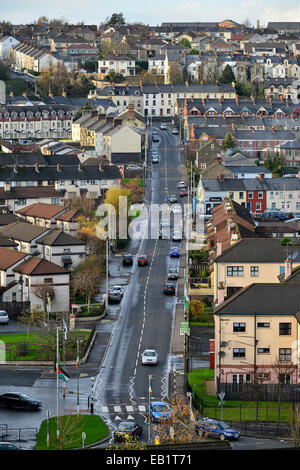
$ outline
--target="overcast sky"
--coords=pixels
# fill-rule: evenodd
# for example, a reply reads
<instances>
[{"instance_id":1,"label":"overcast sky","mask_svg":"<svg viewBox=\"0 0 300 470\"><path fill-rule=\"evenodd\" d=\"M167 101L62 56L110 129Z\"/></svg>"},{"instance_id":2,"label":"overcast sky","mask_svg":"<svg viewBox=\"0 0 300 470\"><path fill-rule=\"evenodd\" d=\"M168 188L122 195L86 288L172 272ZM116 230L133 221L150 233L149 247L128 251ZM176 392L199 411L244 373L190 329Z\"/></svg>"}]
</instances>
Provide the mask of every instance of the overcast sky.
<instances>
[{"instance_id":1,"label":"overcast sky","mask_svg":"<svg viewBox=\"0 0 300 470\"><path fill-rule=\"evenodd\" d=\"M122 12L128 23L139 21L151 25L157 25L164 21L220 21L224 19L231 19L241 23L248 18L255 25L258 18L263 26L269 21L300 21L300 0L290 0L286 2L280 0L228 0L224 3L224 0L192 0L188 1L182 0L52 0L45 2L38 0L15 0L10 2L1 0L0 18L16 24L23 24L32 22L40 16L45 15L50 18L63 18L74 24L80 21L93 24L99 24L115 12Z\"/></svg>"}]
</instances>

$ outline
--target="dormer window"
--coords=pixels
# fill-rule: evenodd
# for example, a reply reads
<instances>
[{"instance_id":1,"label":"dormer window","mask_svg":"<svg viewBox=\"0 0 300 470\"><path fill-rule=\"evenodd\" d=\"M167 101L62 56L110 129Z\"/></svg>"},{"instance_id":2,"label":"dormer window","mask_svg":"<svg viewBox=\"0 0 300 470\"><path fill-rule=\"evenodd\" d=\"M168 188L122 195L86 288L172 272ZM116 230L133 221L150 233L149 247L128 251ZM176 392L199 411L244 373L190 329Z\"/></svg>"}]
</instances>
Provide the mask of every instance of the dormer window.
<instances>
[{"instance_id":1,"label":"dormer window","mask_svg":"<svg viewBox=\"0 0 300 470\"><path fill-rule=\"evenodd\" d=\"M14 121L17 117L17 114L14 112L11 113L11 117Z\"/></svg>"},{"instance_id":2,"label":"dormer window","mask_svg":"<svg viewBox=\"0 0 300 470\"><path fill-rule=\"evenodd\" d=\"M37 118L41 117L41 113L40 112L36 112L36 117L39 117Z\"/></svg>"}]
</instances>

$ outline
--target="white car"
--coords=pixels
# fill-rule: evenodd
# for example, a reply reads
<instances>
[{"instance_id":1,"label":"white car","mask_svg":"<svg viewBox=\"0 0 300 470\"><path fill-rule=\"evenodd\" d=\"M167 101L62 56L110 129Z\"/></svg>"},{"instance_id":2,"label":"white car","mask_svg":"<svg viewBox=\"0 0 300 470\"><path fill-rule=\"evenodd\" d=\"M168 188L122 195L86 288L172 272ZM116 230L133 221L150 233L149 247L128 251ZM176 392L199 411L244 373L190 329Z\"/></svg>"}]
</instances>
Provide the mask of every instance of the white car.
<instances>
[{"instance_id":1,"label":"white car","mask_svg":"<svg viewBox=\"0 0 300 470\"><path fill-rule=\"evenodd\" d=\"M0 310L0 324L8 324L9 322L9 318L7 312L3 310Z\"/></svg>"},{"instance_id":2,"label":"white car","mask_svg":"<svg viewBox=\"0 0 300 470\"><path fill-rule=\"evenodd\" d=\"M145 365L157 365L158 361L158 355L156 351L148 349L144 351L142 355L142 364Z\"/></svg>"},{"instance_id":3,"label":"white car","mask_svg":"<svg viewBox=\"0 0 300 470\"><path fill-rule=\"evenodd\" d=\"M179 129L175 128L172 130L172 134L177 135L178 135L178 130Z\"/></svg>"},{"instance_id":4,"label":"white car","mask_svg":"<svg viewBox=\"0 0 300 470\"><path fill-rule=\"evenodd\" d=\"M187 185L186 184L184 181L180 181L177 183L177 187L180 188L186 188Z\"/></svg>"},{"instance_id":5,"label":"white car","mask_svg":"<svg viewBox=\"0 0 300 470\"><path fill-rule=\"evenodd\" d=\"M161 124L160 127L161 130L166 130L167 128L165 124Z\"/></svg>"},{"instance_id":6,"label":"white car","mask_svg":"<svg viewBox=\"0 0 300 470\"><path fill-rule=\"evenodd\" d=\"M182 235L181 231L173 231L172 236L172 240L175 241L181 241L182 239Z\"/></svg>"},{"instance_id":7,"label":"white car","mask_svg":"<svg viewBox=\"0 0 300 470\"><path fill-rule=\"evenodd\" d=\"M127 168L129 170L141 170L142 168L140 166L136 165L128 165Z\"/></svg>"},{"instance_id":8,"label":"white car","mask_svg":"<svg viewBox=\"0 0 300 470\"><path fill-rule=\"evenodd\" d=\"M159 159L158 156L152 155L152 163L159 163Z\"/></svg>"},{"instance_id":9,"label":"white car","mask_svg":"<svg viewBox=\"0 0 300 470\"><path fill-rule=\"evenodd\" d=\"M172 212L175 213L180 213L181 215L182 211L181 205L177 204L179 205L173 205L172 208Z\"/></svg>"},{"instance_id":10,"label":"white car","mask_svg":"<svg viewBox=\"0 0 300 470\"><path fill-rule=\"evenodd\" d=\"M122 297L124 293L124 288L121 286L114 285L111 289L111 291L118 292L121 294Z\"/></svg>"}]
</instances>

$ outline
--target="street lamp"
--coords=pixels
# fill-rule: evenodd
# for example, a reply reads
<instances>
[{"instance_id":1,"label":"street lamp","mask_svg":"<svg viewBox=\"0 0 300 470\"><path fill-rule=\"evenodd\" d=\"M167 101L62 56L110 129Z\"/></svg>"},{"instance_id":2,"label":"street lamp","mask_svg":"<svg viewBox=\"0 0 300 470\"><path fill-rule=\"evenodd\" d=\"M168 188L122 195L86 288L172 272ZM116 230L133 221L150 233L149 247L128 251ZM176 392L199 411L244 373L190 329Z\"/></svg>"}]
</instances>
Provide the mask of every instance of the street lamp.
<instances>
[{"instance_id":1,"label":"street lamp","mask_svg":"<svg viewBox=\"0 0 300 470\"><path fill-rule=\"evenodd\" d=\"M79 361L79 343L85 339L84 337L79 337L76 339L77 347L77 353L76 366L78 369ZM77 416L79 416L79 385L80 373L78 370L77 383Z\"/></svg>"},{"instance_id":2,"label":"street lamp","mask_svg":"<svg viewBox=\"0 0 300 470\"><path fill-rule=\"evenodd\" d=\"M23 286L24 282L22 273L21 273L19 278L18 283L20 287L21 301L21 312L23 309Z\"/></svg>"},{"instance_id":3,"label":"street lamp","mask_svg":"<svg viewBox=\"0 0 300 470\"><path fill-rule=\"evenodd\" d=\"M91 382L91 414L93 414L94 410L94 387L93 389L94 385L94 379L95 381L94 377L92 377L90 378Z\"/></svg>"}]
</instances>

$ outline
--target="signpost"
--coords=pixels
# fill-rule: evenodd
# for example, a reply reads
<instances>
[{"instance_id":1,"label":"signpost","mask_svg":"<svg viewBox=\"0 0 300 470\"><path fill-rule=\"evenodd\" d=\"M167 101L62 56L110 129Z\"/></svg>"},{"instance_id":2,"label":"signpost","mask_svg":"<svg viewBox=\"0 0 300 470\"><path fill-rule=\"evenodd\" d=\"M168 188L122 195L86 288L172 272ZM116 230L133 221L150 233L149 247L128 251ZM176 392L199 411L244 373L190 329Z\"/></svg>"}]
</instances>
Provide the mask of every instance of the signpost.
<instances>
[{"instance_id":1,"label":"signpost","mask_svg":"<svg viewBox=\"0 0 300 470\"><path fill-rule=\"evenodd\" d=\"M223 420L223 406L225 402L224 403L225 392L222 392L218 393L218 396L220 400L219 404L221 407L221 420Z\"/></svg>"},{"instance_id":2,"label":"signpost","mask_svg":"<svg viewBox=\"0 0 300 470\"><path fill-rule=\"evenodd\" d=\"M180 335L186 335L184 334L189 335L190 333L189 322L181 322L180 333Z\"/></svg>"}]
</instances>

